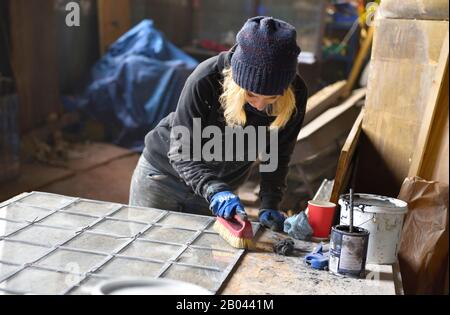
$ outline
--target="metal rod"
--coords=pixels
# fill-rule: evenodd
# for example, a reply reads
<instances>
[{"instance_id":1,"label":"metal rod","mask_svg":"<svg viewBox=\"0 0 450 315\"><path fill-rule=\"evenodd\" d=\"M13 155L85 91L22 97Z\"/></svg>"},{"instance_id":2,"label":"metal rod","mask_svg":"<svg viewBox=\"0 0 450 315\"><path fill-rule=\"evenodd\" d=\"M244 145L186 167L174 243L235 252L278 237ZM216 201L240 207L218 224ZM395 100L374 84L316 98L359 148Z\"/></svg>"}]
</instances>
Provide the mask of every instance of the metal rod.
<instances>
[{"instance_id":1,"label":"metal rod","mask_svg":"<svg viewBox=\"0 0 450 315\"><path fill-rule=\"evenodd\" d=\"M349 214L350 218L349 227L349 232L352 233L353 233L353 190L354 189L350 188L350 194L349 198L350 198L349 202L350 204Z\"/></svg>"}]
</instances>

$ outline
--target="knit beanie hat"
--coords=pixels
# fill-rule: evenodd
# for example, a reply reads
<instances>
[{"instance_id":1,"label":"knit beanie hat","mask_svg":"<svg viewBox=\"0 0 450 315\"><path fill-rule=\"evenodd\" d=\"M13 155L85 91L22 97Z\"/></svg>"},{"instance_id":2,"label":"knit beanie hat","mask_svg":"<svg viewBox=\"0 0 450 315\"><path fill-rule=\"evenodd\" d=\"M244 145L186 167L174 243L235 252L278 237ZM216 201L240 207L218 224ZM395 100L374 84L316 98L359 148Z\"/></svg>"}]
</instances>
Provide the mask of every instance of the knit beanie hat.
<instances>
[{"instance_id":1,"label":"knit beanie hat","mask_svg":"<svg viewBox=\"0 0 450 315\"><path fill-rule=\"evenodd\" d=\"M240 87L257 94L266 95L282 95L295 78L297 66L297 60L301 50L296 41L297 34L295 28L291 25L283 21L269 17L259 16L248 20L238 34L236 48L231 59L231 63L233 79Z\"/></svg>"}]
</instances>

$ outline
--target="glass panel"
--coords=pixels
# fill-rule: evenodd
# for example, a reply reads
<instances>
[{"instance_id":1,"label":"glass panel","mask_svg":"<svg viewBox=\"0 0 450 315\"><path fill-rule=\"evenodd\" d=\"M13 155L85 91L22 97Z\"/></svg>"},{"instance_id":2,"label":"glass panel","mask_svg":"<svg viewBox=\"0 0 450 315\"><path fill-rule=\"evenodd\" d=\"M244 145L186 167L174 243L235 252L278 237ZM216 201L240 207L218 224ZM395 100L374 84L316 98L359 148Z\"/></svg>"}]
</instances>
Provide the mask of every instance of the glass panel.
<instances>
[{"instance_id":1,"label":"glass panel","mask_svg":"<svg viewBox=\"0 0 450 315\"><path fill-rule=\"evenodd\" d=\"M186 263L208 267L214 267L222 269L226 269L233 261L235 257L235 254L226 252L188 248L180 257L178 261L181 262Z\"/></svg>"},{"instance_id":2,"label":"glass panel","mask_svg":"<svg viewBox=\"0 0 450 315\"><path fill-rule=\"evenodd\" d=\"M34 206L51 210L55 210L59 209L65 205L66 205L71 201L76 200L73 198L62 196L49 194L39 193L33 193L26 197L19 200L18 202L23 203Z\"/></svg>"},{"instance_id":3,"label":"glass panel","mask_svg":"<svg viewBox=\"0 0 450 315\"><path fill-rule=\"evenodd\" d=\"M16 221L29 222L42 219L44 217L50 214L50 211L19 204L11 204L7 206L0 209L0 219L7 219Z\"/></svg>"},{"instance_id":4,"label":"glass panel","mask_svg":"<svg viewBox=\"0 0 450 315\"><path fill-rule=\"evenodd\" d=\"M202 233L195 241L193 244L194 245L205 247L213 249L219 249L230 250L234 251L237 249L234 248L225 241L221 236L217 234L207 233Z\"/></svg>"},{"instance_id":5,"label":"glass panel","mask_svg":"<svg viewBox=\"0 0 450 315\"><path fill-rule=\"evenodd\" d=\"M91 295L93 291L98 285L104 281L105 281L105 279L90 277L89 278L81 283L81 286L79 286L75 288L70 292L69 291L69 295Z\"/></svg>"},{"instance_id":6,"label":"glass panel","mask_svg":"<svg viewBox=\"0 0 450 315\"><path fill-rule=\"evenodd\" d=\"M57 212L46 218L40 223L47 225L62 227L77 229L85 228L91 224L98 219L94 218L85 216L70 214L62 212Z\"/></svg>"},{"instance_id":7,"label":"glass panel","mask_svg":"<svg viewBox=\"0 0 450 315\"><path fill-rule=\"evenodd\" d=\"M120 255L123 255L135 257L152 259L163 260L163 261L168 260L174 256L176 252L180 249L180 246L163 244L154 243L141 241L135 241L129 246L120 253Z\"/></svg>"},{"instance_id":8,"label":"glass panel","mask_svg":"<svg viewBox=\"0 0 450 315\"><path fill-rule=\"evenodd\" d=\"M31 268L27 268L8 280L1 283L0 288L26 293L50 295L61 294L77 281L82 280L78 276Z\"/></svg>"},{"instance_id":9,"label":"glass panel","mask_svg":"<svg viewBox=\"0 0 450 315\"><path fill-rule=\"evenodd\" d=\"M10 239L31 242L42 245L47 246L55 246L63 243L67 241L76 235L74 231L45 227L38 226L34 226L27 227L27 228L10 237Z\"/></svg>"},{"instance_id":10,"label":"glass panel","mask_svg":"<svg viewBox=\"0 0 450 315\"><path fill-rule=\"evenodd\" d=\"M76 238L65 245L67 247L78 249L82 249L101 252L108 253L108 254L112 252L117 250L119 247L124 245L127 240L123 239L116 238L108 236L94 234L85 232Z\"/></svg>"},{"instance_id":11,"label":"glass panel","mask_svg":"<svg viewBox=\"0 0 450 315\"><path fill-rule=\"evenodd\" d=\"M167 227L163 226L162 227L156 226L152 226L147 232L143 234L142 238L152 240L166 242L170 242L184 244L190 240L194 236L196 232Z\"/></svg>"},{"instance_id":12,"label":"glass panel","mask_svg":"<svg viewBox=\"0 0 450 315\"><path fill-rule=\"evenodd\" d=\"M107 215L119 206L111 203L103 203L87 201L80 201L63 209L64 211L68 211L76 213L102 217Z\"/></svg>"},{"instance_id":13,"label":"glass panel","mask_svg":"<svg viewBox=\"0 0 450 315\"><path fill-rule=\"evenodd\" d=\"M176 265L172 265L165 273L162 278L166 278L183 281L195 284L212 291L214 291L219 284L221 283L222 279L222 273L220 272L203 269Z\"/></svg>"},{"instance_id":14,"label":"glass panel","mask_svg":"<svg viewBox=\"0 0 450 315\"><path fill-rule=\"evenodd\" d=\"M150 262L146 262L137 260L120 258L115 258L107 263L98 273L104 276L125 277L156 277L163 266L163 264Z\"/></svg>"},{"instance_id":15,"label":"glass panel","mask_svg":"<svg viewBox=\"0 0 450 315\"><path fill-rule=\"evenodd\" d=\"M11 222L3 220L0 220L0 237L3 237L8 235L26 226L28 224L26 223L19 223Z\"/></svg>"},{"instance_id":16,"label":"glass panel","mask_svg":"<svg viewBox=\"0 0 450 315\"><path fill-rule=\"evenodd\" d=\"M15 266L7 264L0 263L0 278L2 278L15 271L20 267L16 266Z\"/></svg>"},{"instance_id":17,"label":"glass panel","mask_svg":"<svg viewBox=\"0 0 450 315\"><path fill-rule=\"evenodd\" d=\"M25 264L30 263L36 260L41 257L50 250L48 248L19 243L2 240L0 243L0 260L6 262L14 263L19 264Z\"/></svg>"},{"instance_id":18,"label":"glass panel","mask_svg":"<svg viewBox=\"0 0 450 315\"><path fill-rule=\"evenodd\" d=\"M148 223L151 223L159 216L165 211L155 209L147 208L142 208L124 207L112 216L115 218L134 221L140 221Z\"/></svg>"},{"instance_id":19,"label":"glass panel","mask_svg":"<svg viewBox=\"0 0 450 315\"><path fill-rule=\"evenodd\" d=\"M35 265L74 273L85 273L91 271L95 266L99 264L106 259L107 256L94 254L71 251L62 249L58 249L58 250L54 252L40 261Z\"/></svg>"},{"instance_id":20,"label":"glass panel","mask_svg":"<svg viewBox=\"0 0 450 315\"><path fill-rule=\"evenodd\" d=\"M180 227L188 229L197 230L203 228L210 219L207 217L196 216L181 214L171 213L160 221L158 223L163 225L167 225L175 227Z\"/></svg>"},{"instance_id":21,"label":"glass panel","mask_svg":"<svg viewBox=\"0 0 450 315\"><path fill-rule=\"evenodd\" d=\"M97 224L89 230L95 231L93 232L112 234L127 237L132 237L136 235L136 234L144 229L146 225L144 224L135 223L119 221L111 220L107 219Z\"/></svg>"}]
</instances>

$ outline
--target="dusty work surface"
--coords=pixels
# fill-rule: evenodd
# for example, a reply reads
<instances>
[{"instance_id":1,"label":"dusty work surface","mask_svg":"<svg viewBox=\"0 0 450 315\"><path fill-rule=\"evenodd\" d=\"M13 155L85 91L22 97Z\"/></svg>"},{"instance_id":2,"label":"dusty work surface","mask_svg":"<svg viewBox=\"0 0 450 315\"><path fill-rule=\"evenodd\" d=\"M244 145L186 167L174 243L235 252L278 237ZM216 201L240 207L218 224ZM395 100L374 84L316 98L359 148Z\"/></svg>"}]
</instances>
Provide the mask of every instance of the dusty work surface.
<instances>
[{"instance_id":1,"label":"dusty work surface","mask_svg":"<svg viewBox=\"0 0 450 315\"><path fill-rule=\"evenodd\" d=\"M313 250L319 243L295 241L294 257L281 256L273 253L272 246L279 240L287 238L287 234L275 233L265 229L258 234L256 251L247 251L237 266L236 270L220 294L231 295L237 294L242 295L286 294L295 295L331 295L335 294L340 295L351 294L362 295L387 295L402 294L400 273L397 266L387 265L367 265L367 274L366 279L355 279L338 276L325 271L314 270L304 264L303 257Z\"/></svg>"}]
</instances>

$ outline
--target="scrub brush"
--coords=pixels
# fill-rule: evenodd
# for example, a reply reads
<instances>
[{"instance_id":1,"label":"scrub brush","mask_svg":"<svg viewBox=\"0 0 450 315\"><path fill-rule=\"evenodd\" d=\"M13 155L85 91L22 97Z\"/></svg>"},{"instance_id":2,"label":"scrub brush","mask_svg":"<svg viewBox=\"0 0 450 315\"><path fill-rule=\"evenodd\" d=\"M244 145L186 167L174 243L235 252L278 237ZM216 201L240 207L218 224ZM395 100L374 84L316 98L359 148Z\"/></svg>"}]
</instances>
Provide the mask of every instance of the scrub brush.
<instances>
[{"instance_id":1,"label":"scrub brush","mask_svg":"<svg viewBox=\"0 0 450 315\"><path fill-rule=\"evenodd\" d=\"M232 246L236 248L245 249L252 247L253 231L251 223L245 213L239 212L229 219L225 219L218 216L213 228L216 232L226 241Z\"/></svg>"}]
</instances>

